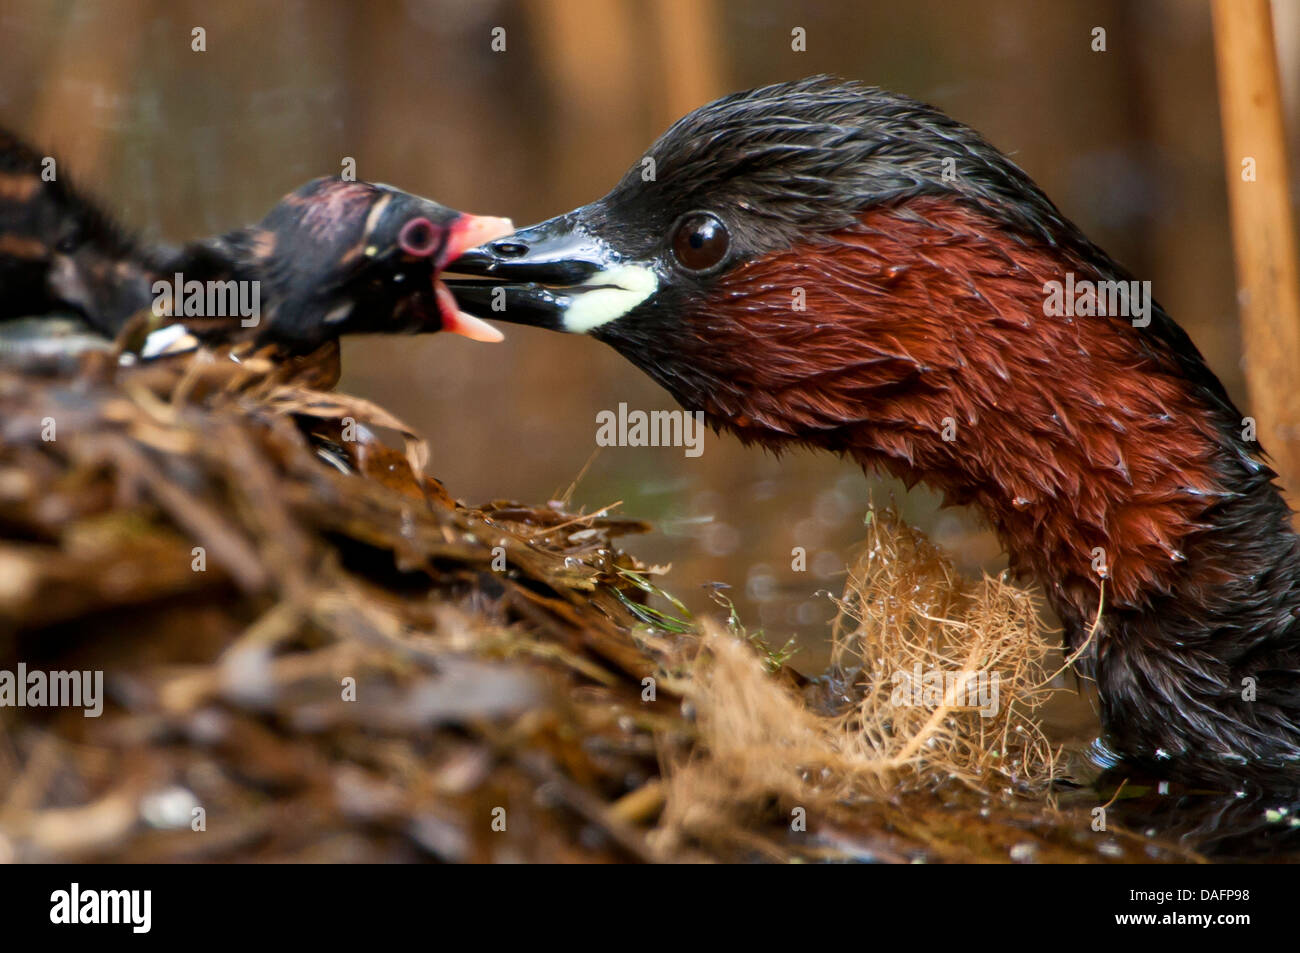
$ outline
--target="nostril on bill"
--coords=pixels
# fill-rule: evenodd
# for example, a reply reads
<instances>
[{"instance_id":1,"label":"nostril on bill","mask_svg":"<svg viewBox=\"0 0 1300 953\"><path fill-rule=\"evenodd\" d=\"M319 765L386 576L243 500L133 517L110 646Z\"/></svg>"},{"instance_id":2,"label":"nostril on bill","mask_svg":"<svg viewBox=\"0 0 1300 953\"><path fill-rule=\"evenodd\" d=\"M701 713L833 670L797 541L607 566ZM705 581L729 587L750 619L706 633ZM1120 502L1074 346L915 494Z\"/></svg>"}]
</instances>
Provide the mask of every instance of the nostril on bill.
<instances>
[{"instance_id":1,"label":"nostril on bill","mask_svg":"<svg viewBox=\"0 0 1300 953\"><path fill-rule=\"evenodd\" d=\"M493 253L502 258L512 259L522 257L528 253L528 246L521 242L505 240L501 241L492 242L489 247Z\"/></svg>"}]
</instances>

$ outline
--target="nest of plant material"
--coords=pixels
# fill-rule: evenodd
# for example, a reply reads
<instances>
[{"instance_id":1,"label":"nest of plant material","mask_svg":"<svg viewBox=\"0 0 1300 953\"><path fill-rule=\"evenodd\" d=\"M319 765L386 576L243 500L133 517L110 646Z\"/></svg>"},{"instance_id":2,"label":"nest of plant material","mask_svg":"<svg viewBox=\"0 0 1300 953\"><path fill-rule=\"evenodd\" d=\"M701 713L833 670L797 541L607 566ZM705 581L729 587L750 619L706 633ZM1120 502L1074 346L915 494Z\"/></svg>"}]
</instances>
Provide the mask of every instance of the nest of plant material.
<instances>
[{"instance_id":1,"label":"nest of plant material","mask_svg":"<svg viewBox=\"0 0 1300 953\"><path fill-rule=\"evenodd\" d=\"M0 707L0 858L22 861L462 861L931 860L1127 858L1140 844L1128 835L1093 833L1086 814L1054 810L1047 797L1053 755L1032 718L1046 680L1044 639L1028 596L1000 580L962 583L924 540L881 514L841 602L835 668L812 682L787 669L735 620L697 621L659 587L657 573L619 548L619 538L650 529L636 520L571 512L565 503L459 505L429 475L429 446L399 420L369 402L328 391L337 376L337 347L292 360L248 346L126 367L114 352L87 355L77 373L46 376L0 370L0 671L102 672L105 698L99 718L72 707ZM1000 704L990 717L953 691L912 707L898 704L892 672L922 670L998 673ZM1118 846L1098 856L1098 837Z\"/></svg>"}]
</instances>

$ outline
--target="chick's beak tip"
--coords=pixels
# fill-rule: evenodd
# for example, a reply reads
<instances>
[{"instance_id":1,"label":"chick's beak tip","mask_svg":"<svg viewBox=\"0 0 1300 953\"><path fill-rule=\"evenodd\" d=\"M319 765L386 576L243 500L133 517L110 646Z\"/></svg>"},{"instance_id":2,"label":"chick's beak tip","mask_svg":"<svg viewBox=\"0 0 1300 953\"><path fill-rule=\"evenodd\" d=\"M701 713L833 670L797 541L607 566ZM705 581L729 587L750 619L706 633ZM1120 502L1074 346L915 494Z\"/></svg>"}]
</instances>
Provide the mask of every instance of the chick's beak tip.
<instances>
[{"instance_id":1,"label":"chick's beak tip","mask_svg":"<svg viewBox=\"0 0 1300 953\"><path fill-rule=\"evenodd\" d=\"M504 340L504 334L499 330L487 322L461 310L454 296L444 283L439 280L436 284L436 293L442 325L442 331L463 336L472 340L491 343L496 343Z\"/></svg>"},{"instance_id":2,"label":"chick's beak tip","mask_svg":"<svg viewBox=\"0 0 1300 953\"><path fill-rule=\"evenodd\" d=\"M515 228L511 219L499 217L462 214L451 226L444 256L448 265L470 249L493 240L513 233Z\"/></svg>"}]
</instances>

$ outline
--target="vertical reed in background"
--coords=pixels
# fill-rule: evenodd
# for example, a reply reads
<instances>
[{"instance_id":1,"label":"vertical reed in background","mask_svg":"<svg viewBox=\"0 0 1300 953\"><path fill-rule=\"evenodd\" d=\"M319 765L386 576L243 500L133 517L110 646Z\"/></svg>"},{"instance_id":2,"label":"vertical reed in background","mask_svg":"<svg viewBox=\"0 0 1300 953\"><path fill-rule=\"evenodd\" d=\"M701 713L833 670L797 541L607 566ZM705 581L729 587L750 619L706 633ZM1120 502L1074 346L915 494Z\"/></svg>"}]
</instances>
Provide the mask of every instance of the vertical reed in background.
<instances>
[{"instance_id":1,"label":"vertical reed in background","mask_svg":"<svg viewBox=\"0 0 1300 953\"><path fill-rule=\"evenodd\" d=\"M1213 8L1227 181L1234 244L1243 345L1251 412L1258 422L1258 434L1295 506L1300 492L1300 304L1283 113L1269 0L1215 0Z\"/></svg>"}]
</instances>

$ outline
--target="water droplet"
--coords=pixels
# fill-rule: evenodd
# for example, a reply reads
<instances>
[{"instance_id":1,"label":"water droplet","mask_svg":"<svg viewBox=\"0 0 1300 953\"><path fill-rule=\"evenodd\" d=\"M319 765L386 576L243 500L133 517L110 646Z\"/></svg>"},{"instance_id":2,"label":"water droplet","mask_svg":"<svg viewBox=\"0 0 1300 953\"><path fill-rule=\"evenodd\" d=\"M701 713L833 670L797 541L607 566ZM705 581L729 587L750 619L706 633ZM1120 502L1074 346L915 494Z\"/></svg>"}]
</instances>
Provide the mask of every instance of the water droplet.
<instances>
[{"instance_id":1,"label":"water droplet","mask_svg":"<svg viewBox=\"0 0 1300 953\"><path fill-rule=\"evenodd\" d=\"M1100 844L1097 849L1101 855L1114 858L1122 857L1124 853L1122 846L1114 841L1107 841Z\"/></svg>"},{"instance_id":2,"label":"water droplet","mask_svg":"<svg viewBox=\"0 0 1300 953\"><path fill-rule=\"evenodd\" d=\"M1037 845L1031 842L1019 842L1010 849L1010 856L1013 861L1022 863L1032 861L1037 853Z\"/></svg>"}]
</instances>

